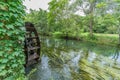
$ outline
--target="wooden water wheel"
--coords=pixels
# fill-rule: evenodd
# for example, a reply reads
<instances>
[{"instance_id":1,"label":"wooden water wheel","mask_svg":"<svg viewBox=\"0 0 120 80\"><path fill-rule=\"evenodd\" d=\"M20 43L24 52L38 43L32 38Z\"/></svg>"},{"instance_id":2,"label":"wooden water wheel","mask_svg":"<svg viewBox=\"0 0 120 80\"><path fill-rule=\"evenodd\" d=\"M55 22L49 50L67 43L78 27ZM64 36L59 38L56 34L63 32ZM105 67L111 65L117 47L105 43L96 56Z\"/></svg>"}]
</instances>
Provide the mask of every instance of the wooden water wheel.
<instances>
[{"instance_id":1,"label":"wooden water wheel","mask_svg":"<svg viewBox=\"0 0 120 80\"><path fill-rule=\"evenodd\" d=\"M40 54L40 42L38 34L33 24L29 22L25 22L26 33L25 38L25 46L24 46L26 58L26 66L29 65L30 65L37 62L39 60Z\"/></svg>"}]
</instances>

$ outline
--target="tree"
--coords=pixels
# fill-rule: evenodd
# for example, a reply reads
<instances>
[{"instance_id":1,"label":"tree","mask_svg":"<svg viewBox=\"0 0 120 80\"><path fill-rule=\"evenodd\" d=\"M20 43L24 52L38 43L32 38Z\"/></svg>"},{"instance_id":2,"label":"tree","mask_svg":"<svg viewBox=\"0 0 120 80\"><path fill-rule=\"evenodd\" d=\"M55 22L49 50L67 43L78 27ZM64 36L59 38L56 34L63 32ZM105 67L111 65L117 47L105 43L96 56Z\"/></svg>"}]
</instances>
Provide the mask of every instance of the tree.
<instances>
[{"instance_id":1,"label":"tree","mask_svg":"<svg viewBox=\"0 0 120 80\"><path fill-rule=\"evenodd\" d=\"M97 2L97 0L75 0L77 1L73 2L73 6L74 4L76 6L76 10L79 10L83 12L87 18L86 20L88 24L87 25L89 29L90 34L92 37L93 33L94 19L95 14L93 13L95 13L95 9Z\"/></svg>"},{"instance_id":2,"label":"tree","mask_svg":"<svg viewBox=\"0 0 120 80\"><path fill-rule=\"evenodd\" d=\"M68 11L68 5L69 1L67 0L53 0L49 3L49 7L48 20L48 25L49 27L55 29L52 31L56 30L60 30L64 27L65 29L65 23L66 19L68 19L70 13Z\"/></svg>"},{"instance_id":3,"label":"tree","mask_svg":"<svg viewBox=\"0 0 120 80\"><path fill-rule=\"evenodd\" d=\"M38 28L36 29L40 31L38 32L48 32L47 25L47 11L45 10L39 9L38 11L34 10L33 11L31 8L30 13L27 14L25 18L25 21L28 21L34 23L36 28Z\"/></svg>"},{"instance_id":4,"label":"tree","mask_svg":"<svg viewBox=\"0 0 120 80\"><path fill-rule=\"evenodd\" d=\"M118 44L120 45L120 0L114 0L115 4L116 4L115 9L115 15L117 16L115 16L118 21L117 26L118 26L118 30L119 40Z\"/></svg>"}]
</instances>

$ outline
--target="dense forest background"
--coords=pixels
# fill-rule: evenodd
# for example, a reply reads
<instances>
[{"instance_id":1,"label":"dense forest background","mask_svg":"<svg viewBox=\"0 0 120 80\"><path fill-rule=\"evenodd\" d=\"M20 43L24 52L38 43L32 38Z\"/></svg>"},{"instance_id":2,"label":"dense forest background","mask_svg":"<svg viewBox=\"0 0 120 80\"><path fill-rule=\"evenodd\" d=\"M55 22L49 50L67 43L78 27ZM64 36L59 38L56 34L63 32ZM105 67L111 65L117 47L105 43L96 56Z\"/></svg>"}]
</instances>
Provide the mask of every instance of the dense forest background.
<instances>
[{"instance_id":1,"label":"dense forest background","mask_svg":"<svg viewBox=\"0 0 120 80\"><path fill-rule=\"evenodd\" d=\"M72 39L82 40L96 41L99 43L104 43L108 42L117 44L120 43L119 39L119 35L117 35L120 31L120 9L120 1L118 0L53 0L49 3L49 7L47 11L45 10L39 9L38 11L30 9L30 13L28 13L25 19L25 21L28 21L34 23L37 29L40 34L57 36L58 37L68 37ZM100 39L102 40L99 40Z\"/></svg>"}]
</instances>

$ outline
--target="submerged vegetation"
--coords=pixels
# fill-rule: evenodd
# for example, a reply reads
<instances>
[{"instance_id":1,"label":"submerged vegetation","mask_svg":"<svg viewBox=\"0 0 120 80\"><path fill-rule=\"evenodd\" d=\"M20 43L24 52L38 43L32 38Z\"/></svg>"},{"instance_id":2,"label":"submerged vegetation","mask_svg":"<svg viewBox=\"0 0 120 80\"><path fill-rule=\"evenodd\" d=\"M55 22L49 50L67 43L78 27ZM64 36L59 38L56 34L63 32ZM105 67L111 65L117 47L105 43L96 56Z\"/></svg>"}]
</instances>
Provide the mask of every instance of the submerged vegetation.
<instances>
[{"instance_id":1,"label":"submerged vegetation","mask_svg":"<svg viewBox=\"0 0 120 80\"><path fill-rule=\"evenodd\" d=\"M35 72L30 76L30 80L34 79L49 80L87 80L115 80L113 79L119 80L120 78L120 66L119 61L120 57L119 53L120 51L118 48L114 47L107 46L94 44L94 43L85 42L70 40L56 39L45 37L41 37L42 44L41 55L41 63L40 63L36 65L38 70Z\"/></svg>"}]
</instances>

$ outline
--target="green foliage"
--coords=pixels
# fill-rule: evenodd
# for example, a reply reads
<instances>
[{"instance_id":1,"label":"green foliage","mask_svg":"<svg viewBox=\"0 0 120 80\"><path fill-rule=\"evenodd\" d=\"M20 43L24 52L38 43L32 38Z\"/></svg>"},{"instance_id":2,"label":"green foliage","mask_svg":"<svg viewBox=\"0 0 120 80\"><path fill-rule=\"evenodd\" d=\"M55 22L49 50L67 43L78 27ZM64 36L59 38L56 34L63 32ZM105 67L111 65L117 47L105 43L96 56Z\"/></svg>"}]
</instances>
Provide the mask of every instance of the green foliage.
<instances>
[{"instance_id":1,"label":"green foliage","mask_svg":"<svg viewBox=\"0 0 120 80\"><path fill-rule=\"evenodd\" d=\"M97 8L101 8L106 7L106 3L102 2L96 5Z\"/></svg>"},{"instance_id":2,"label":"green foliage","mask_svg":"<svg viewBox=\"0 0 120 80\"><path fill-rule=\"evenodd\" d=\"M91 39L95 40L94 35L92 34L97 33L101 33L114 34L119 33L120 35L120 27L119 29L120 21L120 9L119 0L109 0L111 1L105 0L76 0L72 1L66 0L51 0L51 1L49 4L49 10L48 12L40 9L39 11L31 10L32 11L28 14L27 15L26 20L32 22L37 26L37 30L39 30L40 34L47 34L51 35L51 34L57 37L66 36L74 38L81 38L81 33L85 33L88 32L93 35L87 36L90 37L86 39L91 40ZM83 12L84 15L78 14L75 13L78 12ZM0 24L1 27L4 24ZM60 32L60 34L58 33L56 32ZM4 29L3 32L5 32ZM83 36L82 37L83 39Z\"/></svg>"},{"instance_id":3,"label":"green foliage","mask_svg":"<svg viewBox=\"0 0 120 80\"><path fill-rule=\"evenodd\" d=\"M107 45L116 46L118 42L118 38L117 34L107 34L103 33L105 34L99 33L94 33L94 35L92 36L89 35L89 33L82 33L81 36L78 37L82 38L83 41L93 42L94 43L100 44L104 45L102 44Z\"/></svg>"},{"instance_id":4,"label":"green foliage","mask_svg":"<svg viewBox=\"0 0 120 80\"><path fill-rule=\"evenodd\" d=\"M69 23L70 18L69 17L70 13L68 9L69 8L68 5L69 1L67 0L57 0L59 1L55 0L52 0L49 4L49 11L47 16L48 18L48 24L49 28L52 28L51 32L52 30L52 32L57 31L62 31L62 27L63 28L66 30L68 29L65 29L71 26L69 26L70 22Z\"/></svg>"},{"instance_id":5,"label":"green foliage","mask_svg":"<svg viewBox=\"0 0 120 80\"><path fill-rule=\"evenodd\" d=\"M1 0L0 3L0 80L17 80L17 78L25 76L24 75L24 68L23 64L25 64L25 57L23 52L23 48L24 44L23 45L24 38L25 28L24 30L23 23L24 23L23 20L24 14L25 16L24 7L22 3L22 0ZM20 80L19 78L18 80Z\"/></svg>"},{"instance_id":6,"label":"green foliage","mask_svg":"<svg viewBox=\"0 0 120 80\"><path fill-rule=\"evenodd\" d=\"M34 10L30 10L30 13L27 14L25 18L25 21L27 21L31 22L35 24L35 26L40 33L48 32L47 21L47 11L40 9L38 11Z\"/></svg>"}]
</instances>

